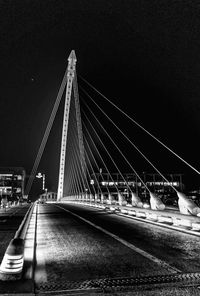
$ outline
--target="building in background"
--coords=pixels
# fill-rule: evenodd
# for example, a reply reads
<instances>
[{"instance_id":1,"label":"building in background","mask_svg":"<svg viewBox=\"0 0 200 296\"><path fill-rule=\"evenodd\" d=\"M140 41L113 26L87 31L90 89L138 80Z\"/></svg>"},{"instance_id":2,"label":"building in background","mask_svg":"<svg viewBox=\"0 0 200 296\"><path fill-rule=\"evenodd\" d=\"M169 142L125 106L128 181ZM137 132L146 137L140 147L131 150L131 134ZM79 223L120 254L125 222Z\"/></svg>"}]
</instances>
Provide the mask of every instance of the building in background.
<instances>
[{"instance_id":1,"label":"building in background","mask_svg":"<svg viewBox=\"0 0 200 296\"><path fill-rule=\"evenodd\" d=\"M126 197L127 201L131 201L131 191L136 192L142 199L142 201L149 201L149 194L147 190L139 178L135 174L131 173L123 174L123 177L118 173L113 173L109 174L100 172L92 175L90 181L90 191L99 193L102 192L106 195L110 192L113 196L117 197L117 191L121 192ZM139 176L149 189L150 191L155 193L167 204L173 204L177 202L177 197L176 192L171 188L173 187L180 191L184 191L183 176L182 174L173 174L175 173L167 174L163 175L169 182L163 179L159 174L155 173L148 173L144 172Z\"/></svg>"},{"instance_id":2,"label":"building in background","mask_svg":"<svg viewBox=\"0 0 200 296\"><path fill-rule=\"evenodd\" d=\"M0 198L2 203L2 200L13 201L22 201L24 198L24 190L26 173L24 168L20 167L0 167Z\"/></svg>"},{"instance_id":3,"label":"building in background","mask_svg":"<svg viewBox=\"0 0 200 296\"><path fill-rule=\"evenodd\" d=\"M57 200L57 193L55 192L48 192L48 191L40 195L39 200L40 203L52 202L56 202Z\"/></svg>"}]
</instances>

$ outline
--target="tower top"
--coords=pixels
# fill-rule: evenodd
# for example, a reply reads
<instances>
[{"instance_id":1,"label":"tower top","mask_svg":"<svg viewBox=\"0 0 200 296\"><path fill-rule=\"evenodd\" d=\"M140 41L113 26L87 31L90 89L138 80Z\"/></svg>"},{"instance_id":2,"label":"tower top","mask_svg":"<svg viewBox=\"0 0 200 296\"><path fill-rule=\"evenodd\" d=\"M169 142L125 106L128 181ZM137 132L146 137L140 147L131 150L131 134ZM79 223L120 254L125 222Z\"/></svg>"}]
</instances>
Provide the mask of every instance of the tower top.
<instances>
[{"instance_id":1,"label":"tower top","mask_svg":"<svg viewBox=\"0 0 200 296\"><path fill-rule=\"evenodd\" d=\"M74 50L72 50L68 58L69 63L76 63L77 60L76 55Z\"/></svg>"}]
</instances>

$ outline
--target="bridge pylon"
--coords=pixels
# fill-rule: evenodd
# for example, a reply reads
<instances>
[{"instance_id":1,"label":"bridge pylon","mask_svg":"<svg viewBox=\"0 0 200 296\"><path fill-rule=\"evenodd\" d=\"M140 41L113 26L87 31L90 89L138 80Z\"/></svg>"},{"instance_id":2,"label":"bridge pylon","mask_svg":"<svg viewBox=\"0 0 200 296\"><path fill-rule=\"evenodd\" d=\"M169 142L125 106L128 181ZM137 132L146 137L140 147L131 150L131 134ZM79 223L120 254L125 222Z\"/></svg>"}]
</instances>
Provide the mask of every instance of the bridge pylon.
<instances>
[{"instance_id":1,"label":"bridge pylon","mask_svg":"<svg viewBox=\"0 0 200 296\"><path fill-rule=\"evenodd\" d=\"M61 146L60 155L59 178L58 182L57 201L59 201L63 198L64 190L65 167L66 152L68 132L69 126L69 119L70 107L72 95L72 90L74 94L76 113L79 145L80 155L81 160L80 160L82 168L83 174L85 173L85 166L84 151L82 133L82 128L81 124L80 111L78 91L77 81L76 74L76 64L77 60L74 49L72 50L68 58L67 76L66 89L65 101L63 121L62 134Z\"/></svg>"}]
</instances>

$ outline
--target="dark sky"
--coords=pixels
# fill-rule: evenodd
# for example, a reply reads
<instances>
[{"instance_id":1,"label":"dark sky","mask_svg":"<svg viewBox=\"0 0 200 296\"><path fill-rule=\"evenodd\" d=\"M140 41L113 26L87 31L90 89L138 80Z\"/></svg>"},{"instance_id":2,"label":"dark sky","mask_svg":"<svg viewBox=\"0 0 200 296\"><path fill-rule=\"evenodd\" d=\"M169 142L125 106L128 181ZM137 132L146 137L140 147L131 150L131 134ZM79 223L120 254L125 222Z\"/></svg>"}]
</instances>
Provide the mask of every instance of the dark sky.
<instances>
[{"instance_id":1,"label":"dark sky","mask_svg":"<svg viewBox=\"0 0 200 296\"><path fill-rule=\"evenodd\" d=\"M30 172L65 70L69 53L73 48L76 52L77 58L77 72L140 123L152 132L198 169L200 169L199 151L200 123L200 10L199 1L157 0L106 0L75 0L26 0L4 1L0 0L0 133L1 137L0 152L0 166L24 166L28 173ZM39 168L47 173L47 186L56 190L57 184L59 139L62 122L57 119ZM148 149L147 153L155 158L156 164L162 164L161 171L166 172L182 172L192 179L195 178L197 187L199 182L199 177L174 158L170 159L160 150L145 142L137 145ZM132 128L128 124L129 135ZM61 110L57 116L61 118Z\"/></svg>"}]
</instances>

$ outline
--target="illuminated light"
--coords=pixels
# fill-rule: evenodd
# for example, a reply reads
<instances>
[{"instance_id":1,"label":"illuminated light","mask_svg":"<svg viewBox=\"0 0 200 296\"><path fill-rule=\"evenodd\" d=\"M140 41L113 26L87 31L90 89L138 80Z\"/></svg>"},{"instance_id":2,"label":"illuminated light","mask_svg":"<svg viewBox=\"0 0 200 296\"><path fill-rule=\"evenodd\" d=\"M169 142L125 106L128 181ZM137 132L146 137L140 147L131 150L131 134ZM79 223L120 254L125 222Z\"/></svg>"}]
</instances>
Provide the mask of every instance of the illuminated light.
<instances>
[{"instance_id":1,"label":"illuminated light","mask_svg":"<svg viewBox=\"0 0 200 296\"><path fill-rule=\"evenodd\" d=\"M112 207L111 205L110 209L111 211L115 211L115 207Z\"/></svg>"},{"instance_id":2,"label":"illuminated light","mask_svg":"<svg viewBox=\"0 0 200 296\"><path fill-rule=\"evenodd\" d=\"M158 216L158 222L163 223L168 223L173 224L173 221L171 217L165 216Z\"/></svg>"},{"instance_id":3,"label":"illuminated light","mask_svg":"<svg viewBox=\"0 0 200 296\"><path fill-rule=\"evenodd\" d=\"M125 209L121 209L121 213L126 214L128 214L128 210Z\"/></svg>"},{"instance_id":4,"label":"illuminated light","mask_svg":"<svg viewBox=\"0 0 200 296\"><path fill-rule=\"evenodd\" d=\"M24 261L24 240L19 238L15 238L10 241L10 242L4 255L0 268L0 272L6 274L19 274L22 272Z\"/></svg>"},{"instance_id":5,"label":"illuminated light","mask_svg":"<svg viewBox=\"0 0 200 296\"><path fill-rule=\"evenodd\" d=\"M1 264L0 270L2 273L11 274L17 274L22 272L23 267L24 259L23 255L18 255L20 256L14 255L13 256L11 255L5 254Z\"/></svg>"},{"instance_id":6,"label":"illuminated light","mask_svg":"<svg viewBox=\"0 0 200 296\"><path fill-rule=\"evenodd\" d=\"M106 200L106 204L111 205L111 200L107 199L109 200Z\"/></svg>"},{"instance_id":7,"label":"illuminated light","mask_svg":"<svg viewBox=\"0 0 200 296\"><path fill-rule=\"evenodd\" d=\"M143 208L147 209L150 208L150 205L146 203L144 203L143 206Z\"/></svg>"},{"instance_id":8,"label":"illuminated light","mask_svg":"<svg viewBox=\"0 0 200 296\"><path fill-rule=\"evenodd\" d=\"M128 214L131 215L135 216L136 214L136 212L132 210L128 210Z\"/></svg>"},{"instance_id":9,"label":"illuminated light","mask_svg":"<svg viewBox=\"0 0 200 296\"><path fill-rule=\"evenodd\" d=\"M179 226L180 224L180 220L182 219L176 218L173 217L172 219L173 221L173 225L175 226Z\"/></svg>"},{"instance_id":10,"label":"illuminated light","mask_svg":"<svg viewBox=\"0 0 200 296\"><path fill-rule=\"evenodd\" d=\"M193 222L192 225L192 230L196 231L200 231L200 223L198 222Z\"/></svg>"},{"instance_id":11,"label":"illuminated light","mask_svg":"<svg viewBox=\"0 0 200 296\"><path fill-rule=\"evenodd\" d=\"M146 213L147 219L151 220L156 221L158 220L158 216L156 214L152 213Z\"/></svg>"},{"instance_id":12,"label":"illuminated light","mask_svg":"<svg viewBox=\"0 0 200 296\"><path fill-rule=\"evenodd\" d=\"M142 218L146 218L146 213L144 212L137 212L136 210L136 217Z\"/></svg>"},{"instance_id":13,"label":"illuminated light","mask_svg":"<svg viewBox=\"0 0 200 296\"><path fill-rule=\"evenodd\" d=\"M192 222L188 219L181 219L180 222L181 223L178 225L183 226L187 227L192 228Z\"/></svg>"}]
</instances>

